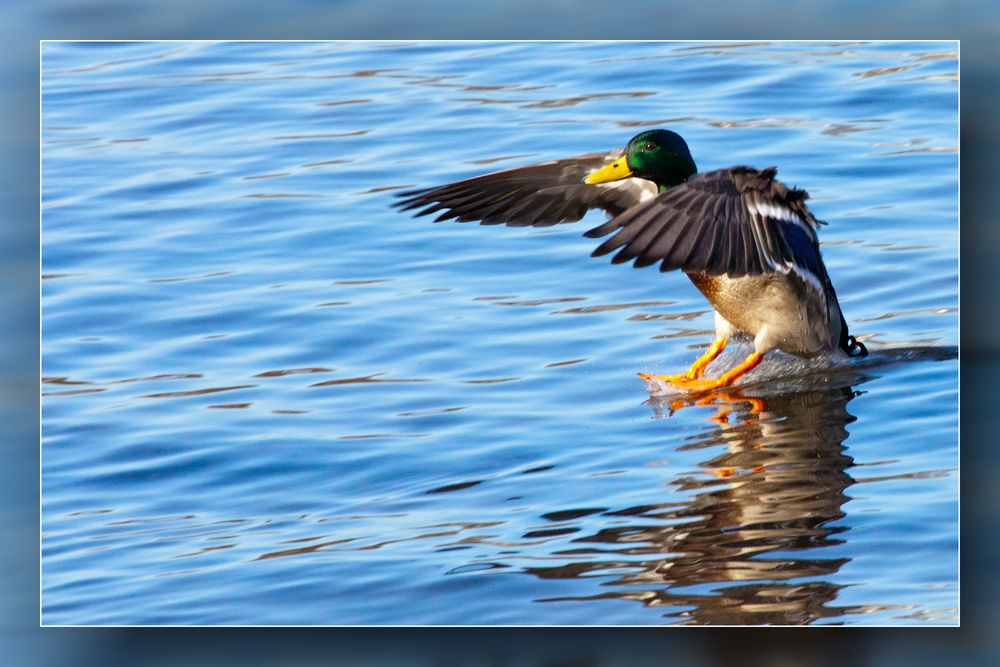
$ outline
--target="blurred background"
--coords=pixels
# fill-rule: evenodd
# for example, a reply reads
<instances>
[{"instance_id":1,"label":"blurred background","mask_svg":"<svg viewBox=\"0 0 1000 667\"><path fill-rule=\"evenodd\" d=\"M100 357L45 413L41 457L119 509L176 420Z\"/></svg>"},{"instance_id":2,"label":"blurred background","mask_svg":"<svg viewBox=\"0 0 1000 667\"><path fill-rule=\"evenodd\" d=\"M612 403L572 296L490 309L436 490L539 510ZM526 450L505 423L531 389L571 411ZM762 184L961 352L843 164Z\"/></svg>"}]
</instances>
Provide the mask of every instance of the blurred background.
<instances>
[{"instance_id":1,"label":"blurred background","mask_svg":"<svg viewBox=\"0 0 1000 667\"><path fill-rule=\"evenodd\" d=\"M872 3L853 0L810 4L808 11L775 1L752 3L609 3L581 0L547 2L489 1L457 7L444 1L396 3L389 0L267 3L145 2L64 0L59 2L6 3L0 11L4 51L0 72L5 89L0 137L7 158L0 163L0 195L6 215L0 230L0 250L7 289L0 292L5 340L0 352L0 409L10 460L0 468L0 524L7 540L0 561L3 582L0 662L13 665L179 665L224 664L258 665L383 664L456 665L616 665L620 664L747 665L996 665L996 584L998 491L992 475L1000 471L991 393L992 374L1000 369L996 324L997 278L990 271L1000 235L994 217L993 166L998 149L996 64L1000 49L1000 13L995 2ZM541 38L660 39L961 39L962 115L962 399L962 629L921 631L756 630L620 630L422 631L398 629L364 630L134 630L38 629L38 420L38 39L154 39L158 38L208 39Z\"/></svg>"}]
</instances>

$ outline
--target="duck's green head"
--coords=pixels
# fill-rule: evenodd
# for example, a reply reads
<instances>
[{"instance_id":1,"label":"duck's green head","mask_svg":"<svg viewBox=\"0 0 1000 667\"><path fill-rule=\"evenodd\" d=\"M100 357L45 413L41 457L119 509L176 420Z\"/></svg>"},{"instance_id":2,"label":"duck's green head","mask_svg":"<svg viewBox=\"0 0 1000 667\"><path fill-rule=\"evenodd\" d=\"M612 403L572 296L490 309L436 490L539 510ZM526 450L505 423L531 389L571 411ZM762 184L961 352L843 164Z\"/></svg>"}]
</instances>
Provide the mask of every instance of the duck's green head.
<instances>
[{"instance_id":1,"label":"duck's green head","mask_svg":"<svg viewBox=\"0 0 1000 667\"><path fill-rule=\"evenodd\" d=\"M680 135L668 130L658 129L644 132L632 138L626 146L622 156L603 168L589 175L584 182L590 184L603 183L630 177L636 177L654 182L659 188L661 192L672 186L682 183L696 173L697 169L686 143Z\"/></svg>"}]
</instances>

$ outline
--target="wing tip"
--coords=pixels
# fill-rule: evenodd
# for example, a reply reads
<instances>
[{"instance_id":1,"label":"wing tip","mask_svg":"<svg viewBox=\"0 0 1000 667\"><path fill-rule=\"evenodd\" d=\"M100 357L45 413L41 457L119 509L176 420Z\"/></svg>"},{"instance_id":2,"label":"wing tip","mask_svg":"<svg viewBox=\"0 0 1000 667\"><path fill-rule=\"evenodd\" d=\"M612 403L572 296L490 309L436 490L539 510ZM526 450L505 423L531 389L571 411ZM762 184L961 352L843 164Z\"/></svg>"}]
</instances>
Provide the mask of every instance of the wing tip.
<instances>
[{"instance_id":1,"label":"wing tip","mask_svg":"<svg viewBox=\"0 0 1000 667\"><path fill-rule=\"evenodd\" d=\"M583 233L583 237L594 239L604 237L621 226L620 218L613 218L605 223L589 230Z\"/></svg>"}]
</instances>

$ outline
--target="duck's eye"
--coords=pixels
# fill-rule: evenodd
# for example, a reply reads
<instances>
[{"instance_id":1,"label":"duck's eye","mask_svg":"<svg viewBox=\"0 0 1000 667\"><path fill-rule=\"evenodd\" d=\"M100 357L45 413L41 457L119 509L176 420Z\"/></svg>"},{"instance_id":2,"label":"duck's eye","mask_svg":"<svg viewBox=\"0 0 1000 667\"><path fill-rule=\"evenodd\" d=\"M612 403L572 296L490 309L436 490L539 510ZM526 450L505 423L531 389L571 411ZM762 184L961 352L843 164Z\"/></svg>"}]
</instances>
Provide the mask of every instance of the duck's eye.
<instances>
[{"instance_id":1,"label":"duck's eye","mask_svg":"<svg viewBox=\"0 0 1000 667\"><path fill-rule=\"evenodd\" d=\"M655 143L651 142L648 142L642 146L643 150L651 151L656 149L658 147Z\"/></svg>"}]
</instances>

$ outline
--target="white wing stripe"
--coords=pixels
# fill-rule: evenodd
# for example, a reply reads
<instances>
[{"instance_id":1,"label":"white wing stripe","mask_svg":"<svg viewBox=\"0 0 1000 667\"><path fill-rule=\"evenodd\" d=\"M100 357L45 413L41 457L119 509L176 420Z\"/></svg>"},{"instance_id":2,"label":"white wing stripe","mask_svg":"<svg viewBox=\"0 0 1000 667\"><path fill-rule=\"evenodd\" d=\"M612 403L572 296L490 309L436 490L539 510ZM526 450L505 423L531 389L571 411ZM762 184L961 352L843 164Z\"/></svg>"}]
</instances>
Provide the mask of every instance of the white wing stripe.
<instances>
[{"instance_id":1,"label":"white wing stripe","mask_svg":"<svg viewBox=\"0 0 1000 667\"><path fill-rule=\"evenodd\" d=\"M760 255L769 266L765 267L772 270L776 270L776 263L774 258L769 251L766 241L767 239L766 224L763 218L756 213L752 213L750 217L751 222L754 228L751 237Z\"/></svg>"},{"instance_id":2,"label":"white wing stripe","mask_svg":"<svg viewBox=\"0 0 1000 667\"><path fill-rule=\"evenodd\" d=\"M747 205L751 213L779 221L788 222L795 224L804 230L813 238L815 237L815 232L798 214L790 209L765 202L756 202L748 201Z\"/></svg>"}]
</instances>

